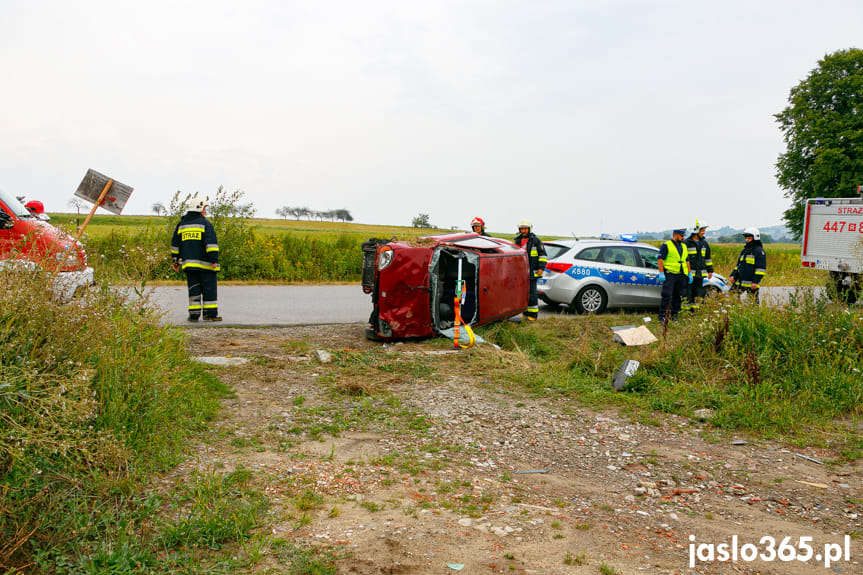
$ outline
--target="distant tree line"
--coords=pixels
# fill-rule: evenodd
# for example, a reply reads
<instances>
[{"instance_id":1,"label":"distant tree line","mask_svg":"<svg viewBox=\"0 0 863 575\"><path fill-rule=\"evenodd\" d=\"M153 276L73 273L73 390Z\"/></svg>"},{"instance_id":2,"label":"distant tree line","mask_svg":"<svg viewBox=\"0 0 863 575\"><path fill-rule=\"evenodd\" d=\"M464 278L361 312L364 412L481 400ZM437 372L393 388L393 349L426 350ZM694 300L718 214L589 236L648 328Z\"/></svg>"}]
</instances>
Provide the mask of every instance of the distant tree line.
<instances>
[{"instance_id":1,"label":"distant tree line","mask_svg":"<svg viewBox=\"0 0 863 575\"><path fill-rule=\"evenodd\" d=\"M287 220L289 216L299 220L305 218L309 220L316 219L321 221L326 220L334 221L339 220L343 222L351 222L354 220L349 210L345 209L340 209L324 211L320 211L312 210L307 207L296 207L284 206L276 209L275 214Z\"/></svg>"},{"instance_id":2,"label":"distant tree line","mask_svg":"<svg viewBox=\"0 0 863 575\"><path fill-rule=\"evenodd\" d=\"M714 240L712 240L712 243L743 243L744 241L743 237L741 233L736 233L738 234L720 236ZM774 240L770 235L765 233L760 233L760 241L764 244L774 243Z\"/></svg>"}]
</instances>

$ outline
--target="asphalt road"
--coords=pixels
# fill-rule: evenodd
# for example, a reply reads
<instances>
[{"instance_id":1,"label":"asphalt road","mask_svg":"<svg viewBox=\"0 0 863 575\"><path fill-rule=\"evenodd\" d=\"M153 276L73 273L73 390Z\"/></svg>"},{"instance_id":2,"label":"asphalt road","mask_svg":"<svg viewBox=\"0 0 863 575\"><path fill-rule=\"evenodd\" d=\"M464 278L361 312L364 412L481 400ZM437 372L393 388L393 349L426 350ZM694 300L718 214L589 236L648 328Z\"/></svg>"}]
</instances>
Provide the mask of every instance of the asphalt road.
<instances>
[{"instance_id":1,"label":"asphalt road","mask_svg":"<svg viewBox=\"0 0 863 575\"><path fill-rule=\"evenodd\" d=\"M218 285L219 312L224 321L218 324L199 322L195 324L187 322L188 295L186 285L147 288L148 301L161 312L166 322L187 326L211 326L215 325L238 326L275 326L327 324L362 323L367 321L372 309L371 296L363 293L361 285L349 285L281 286L252 285Z\"/></svg>"},{"instance_id":2,"label":"asphalt road","mask_svg":"<svg viewBox=\"0 0 863 575\"><path fill-rule=\"evenodd\" d=\"M187 322L188 295L185 285L147 288L148 301L162 313L165 321L176 325L193 326L279 326L366 323L372 308L371 296L363 293L361 286L350 285L278 286L254 285L220 285L218 289L219 311L224 321L218 324L200 322L196 324ZM797 288L765 286L762 291L762 305L773 307L782 307L809 294L820 297L824 294L823 288ZM543 305L540 310L541 314L558 313ZM647 314L655 314L655 310L647 310Z\"/></svg>"}]
</instances>

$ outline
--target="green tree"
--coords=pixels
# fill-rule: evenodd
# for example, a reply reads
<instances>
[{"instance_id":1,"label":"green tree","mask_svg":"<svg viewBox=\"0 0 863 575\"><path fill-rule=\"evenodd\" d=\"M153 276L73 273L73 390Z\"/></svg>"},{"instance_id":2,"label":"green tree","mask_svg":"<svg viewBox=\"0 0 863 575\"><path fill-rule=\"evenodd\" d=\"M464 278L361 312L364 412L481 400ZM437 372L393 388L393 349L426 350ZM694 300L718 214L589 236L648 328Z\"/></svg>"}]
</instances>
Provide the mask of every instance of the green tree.
<instances>
[{"instance_id":1,"label":"green tree","mask_svg":"<svg viewBox=\"0 0 863 575\"><path fill-rule=\"evenodd\" d=\"M797 239L801 237L806 199L817 197L856 197L858 185L863 184L863 50L851 48L826 55L808 77L791 89L787 107L775 117L784 136L787 151L779 156L777 164L777 181L793 204L784 214L784 221Z\"/></svg>"},{"instance_id":2,"label":"green tree","mask_svg":"<svg viewBox=\"0 0 863 575\"><path fill-rule=\"evenodd\" d=\"M431 228L430 220L429 219L429 215L427 214L420 213L417 217L413 218L412 223L412 227L421 228Z\"/></svg>"}]
</instances>

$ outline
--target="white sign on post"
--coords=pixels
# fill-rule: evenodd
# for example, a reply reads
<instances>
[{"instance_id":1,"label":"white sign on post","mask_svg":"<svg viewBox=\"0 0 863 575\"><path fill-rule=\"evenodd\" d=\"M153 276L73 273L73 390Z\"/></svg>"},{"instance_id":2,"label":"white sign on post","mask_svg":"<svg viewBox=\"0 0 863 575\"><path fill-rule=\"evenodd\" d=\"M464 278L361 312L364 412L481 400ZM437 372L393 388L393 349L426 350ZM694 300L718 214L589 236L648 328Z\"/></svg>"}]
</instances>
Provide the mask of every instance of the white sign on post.
<instances>
[{"instance_id":1,"label":"white sign on post","mask_svg":"<svg viewBox=\"0 0 863 575\"><path fill-rule=\"evenodd\" d=\"M74 195L117 215L120 215L133 190L130 186L118 182L92 169L89 168ZM99 199L109 182L110 186L99 204Z\"/></svg>"}]
</instances>

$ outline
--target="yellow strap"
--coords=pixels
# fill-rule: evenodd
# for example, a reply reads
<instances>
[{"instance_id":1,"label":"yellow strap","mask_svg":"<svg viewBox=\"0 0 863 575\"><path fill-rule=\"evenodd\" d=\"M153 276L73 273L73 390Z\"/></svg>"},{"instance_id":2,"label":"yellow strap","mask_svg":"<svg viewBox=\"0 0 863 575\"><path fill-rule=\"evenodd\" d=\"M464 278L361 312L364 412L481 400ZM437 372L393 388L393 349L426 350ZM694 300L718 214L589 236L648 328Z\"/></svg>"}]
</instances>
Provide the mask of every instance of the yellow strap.
<instances>
[{"instance_id":1,"label":"yellow strap","mask_svg":"<svg viewBox=\"0 0 863 575\"><path fill-rule=\"evenodd\" d=\"M476 341L474 332L468 324L464 324L463 326L468 336L468 342L466 346L461 342L459 342L459 347L462 349L466 349L472 347Z\"/></svg>"}]
</instances>

